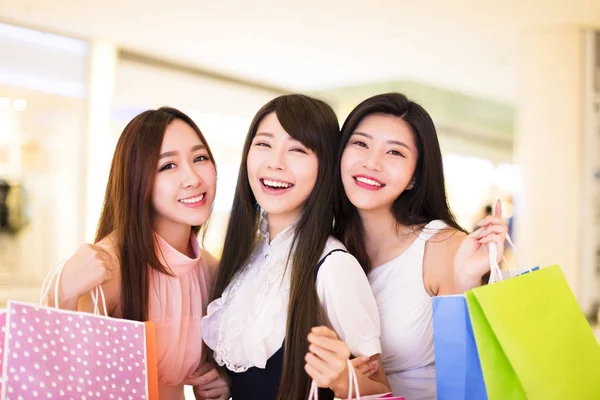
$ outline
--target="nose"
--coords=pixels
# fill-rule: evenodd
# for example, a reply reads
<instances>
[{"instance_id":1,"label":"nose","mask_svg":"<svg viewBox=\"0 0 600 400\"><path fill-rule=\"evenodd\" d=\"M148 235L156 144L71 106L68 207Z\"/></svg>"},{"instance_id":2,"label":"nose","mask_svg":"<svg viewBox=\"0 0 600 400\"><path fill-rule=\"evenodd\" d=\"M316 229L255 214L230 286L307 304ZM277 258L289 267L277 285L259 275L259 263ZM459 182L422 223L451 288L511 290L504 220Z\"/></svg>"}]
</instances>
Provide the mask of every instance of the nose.
<instances>
[{"instance_id":1,"label":"nose","mask_svg":"<svg viewBox=\"0 0 600 400\"><path fill-rule=\"evenodd\" d=\"M365 163L365 167L370 170L376 171L380 171L381 169L381 158L380 154L376 151L371 151L368 156Z\"/></svg>"},{"instance_id":2,"label":"nose","mask_svg":"<svg viewBox=\"0 0 600 400\"><path fill-rule=\"evenodd\" d=\"M268 161L268 168L272 170L284 170L285 168L284 152L283 149L273 149L270 153Z\"/></svg>"},{"instance_id":3,"label":"nose","mask_svg":"<svg viewBox=\"0 0 600 400\"><path fill-rule=\"evenodd\" d=\"M186 164L182 169L183 173L182 182L182 186L185 188L193 188L197 187L202 183L202 179L198 171L191 164Z\"/></svg>"}]
</instances>

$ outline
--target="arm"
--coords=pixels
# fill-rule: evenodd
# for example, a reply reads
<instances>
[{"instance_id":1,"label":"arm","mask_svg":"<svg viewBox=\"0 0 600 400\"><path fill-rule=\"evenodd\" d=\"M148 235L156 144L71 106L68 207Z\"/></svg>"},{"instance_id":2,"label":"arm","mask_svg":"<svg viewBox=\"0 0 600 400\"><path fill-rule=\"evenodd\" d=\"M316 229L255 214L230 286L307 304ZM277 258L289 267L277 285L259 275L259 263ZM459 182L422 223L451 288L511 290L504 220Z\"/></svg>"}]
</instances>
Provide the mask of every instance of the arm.
<instances>
[{"instance_id":1,"label":"arm","mask_svg":"<svg viewBox=\"0 0 600 400\"><path fill-rule=\"evenodd\" d=\"M65 263L59 285L59 295L58 308L76 311L93 312L94 308L90 292L100 284L104 292L109 313L111 315L120 297L120 287L118 277L118 266L113 255L103 247L98 245L85 244L79 248L75 254ZM52 283L48 298L48 304L52 306L55 304L55 296L54 287L56 279Z\"/></svg>"},{"instance_id":2,"label":"arm","mask_svg":"<svg viewBox=\"0 0 600 400\"><path fill-rule=\"evenodd\" d=\"M459 247L467 235L462 232L453 229L440 231L426 243L423 264L423 273L424 285L426 290L430 296L456 294L454 274L454 257Z\"/></svg>"},{"instance_id":3,"label":"arm","mask_svg":"<svg viewBox=\"0 0 600 400\"><path fill-rule=\"evenodd\" d=\"M307 356L311 361L311 366L317 370L325 367L325 381L320 373L316 380L326 387L330 387L339 395L347 394L348 377L347 360L351 354L358 357L368 357L370 361L380 361L381 347L379 340L380 330L378 308L366 276L354 257L346 253L334 253L327 258L321 267L317 279L317 291L334 330L319 327L315 333L311 333L309 341L315 340L320 343L310 342L313 348ZM357 375L361 394L376 394L390 391L383 369L379 368L369 377L357 371Z\"/></svg>"},{"instance_id":4,"label":"arm","mask_svg":"<svg viewBox=\"0 0 600 400\"><path fill-rule=\"evenodd\" d=\"M343 398L347 397L349 392L348 381L349 372L347 362L350 356L350 351L348 345L339 339L334 331L322 326L313 328L308 338L310 344L309 351L305 358L306 362L305 370L316 382L319 387L328 387L334 391L337 397ZM385 393L390 391L389 384L382 368L378 368L369 378L355 368L360 394L365 395ZM370 363L374 361L381 363L381 357L379 353L368 358Z\"/></svg>"},{"instance_id":5,"label":"arm","mask_svg":"<svg viewBox=\"0 0 600 400\"><path fill-rule=\"evenodd\" d=\"M481 285L483 276L490 271L489 253L487 244L493 241L498 245L498 262L501 261L507 230L506 224L501 218L501 210L500 203L496 204L495 216L488 216L478 224L480 228L468 235L453 229L440 232L427 242L425 250L423 271L425 288L431 296L455 294L461 294L468 290Z\"/></svg>"}]
</instances>

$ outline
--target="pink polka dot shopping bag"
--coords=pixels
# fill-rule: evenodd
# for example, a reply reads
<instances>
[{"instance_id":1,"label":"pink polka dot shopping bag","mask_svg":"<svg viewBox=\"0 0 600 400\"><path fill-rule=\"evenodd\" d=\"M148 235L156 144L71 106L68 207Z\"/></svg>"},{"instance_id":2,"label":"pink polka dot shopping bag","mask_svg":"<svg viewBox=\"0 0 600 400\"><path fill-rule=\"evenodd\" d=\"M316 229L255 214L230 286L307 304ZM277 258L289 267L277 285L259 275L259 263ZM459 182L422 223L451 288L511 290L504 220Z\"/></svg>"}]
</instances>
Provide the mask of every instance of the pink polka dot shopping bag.
<instances>
[{"instance_id":1,"label":"pink polka dot shopping bag","mask_svg":"<svg viewBox=\"0 0 600 400\"><path fill-rule=\"evenodd\" d=\"M6 310L0 311L0 400L41 399L128 399L157 400L158 394L154 329L151 323L132 321L107 317L104 305L105 315L100 315L98 303L104 300L101 288L97 288L92 295L96 310L95 314L62 310L56 308L9 300ZM45 282L42 289L41 304L45 302L50 284ZM55 299L59 292L55 286ZM49 276L57 273L56 268Z\"/></svg>"}]
</instances>

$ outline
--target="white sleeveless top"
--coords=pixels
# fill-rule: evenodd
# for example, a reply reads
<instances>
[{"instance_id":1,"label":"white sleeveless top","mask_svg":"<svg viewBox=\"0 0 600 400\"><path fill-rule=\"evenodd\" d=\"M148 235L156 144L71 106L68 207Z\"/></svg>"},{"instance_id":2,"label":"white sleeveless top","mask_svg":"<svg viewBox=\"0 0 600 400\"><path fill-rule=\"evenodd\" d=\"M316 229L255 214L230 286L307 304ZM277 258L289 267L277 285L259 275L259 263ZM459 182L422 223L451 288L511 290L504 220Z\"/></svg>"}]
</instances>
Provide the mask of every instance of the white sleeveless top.
<instances>
[{"instance_id":1,"label":"white sleeveless top","mask_svg":"<svg viewBox=\"0 0 600 400\"><path fill-rule=\"evenodd\" d=\"M381 342L383 366L394 395L404 395L407 400L436 399L436 387L433 340L432 301L424 286L423 275L423 261L426 242L440 230L447 228L447 224L439 220L434 220L425 226L417 239L398 257L372 270L368 276L379 310L381 325Z\"/></svg>"}]
</instances>

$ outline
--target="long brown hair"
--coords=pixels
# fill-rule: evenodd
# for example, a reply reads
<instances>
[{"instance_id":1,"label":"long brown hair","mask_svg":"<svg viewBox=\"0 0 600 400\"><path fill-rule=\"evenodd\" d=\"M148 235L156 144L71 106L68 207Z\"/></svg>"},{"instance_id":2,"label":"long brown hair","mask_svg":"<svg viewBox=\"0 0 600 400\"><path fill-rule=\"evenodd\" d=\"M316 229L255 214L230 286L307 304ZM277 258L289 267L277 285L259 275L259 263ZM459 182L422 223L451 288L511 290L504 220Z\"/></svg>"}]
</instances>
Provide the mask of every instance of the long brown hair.
<instances>
[{"instance_id":1,"label":"long brown hair","mask_svg":"<svg viewBox=\"0 0 600 400\"><path fill-rule=\"evenodd\" d=\"M185 114L173 108L163 107L156 110L148 110L135 117L125 128L118 141L112 162L101 215L98 225L95 241L96 243L111 234L115 235L121 275L121 309L123 318L132 320L143 321L147 319L148 309L148 267L165 274L170 274L167 268L160 263L155 250L152 221L153 213L151 195L164 134L168 125L175 120L181 120L192 128L205 146L213 165L214 159L207 142L197 125ZM202 227L196 226L191 229L197 235Z\"/></svg>"},{"instance_id":2,"label":"long brown hair","mask_svg":"<svg viewBox=\"0 0 600 400\"><path fill-rule=\"evenodd\" d=\"M433 220L440 219L456 230L466 232L457 222L448 205L444 179L441 150L433 120L423 107L399 93L387 93L374 96L363 101L350 113L343 125L337 167L335 173L336 196L335 219L335 236L345 244L349 252L354 255L367 273L371 268L364 241L364 231L357 209L348 199L341 180L341 158L347 143L361 121L370 115L379 114L395 116L407 122L413 134L418 152L418 159L413 177L414 185L412 189L406 190L394 201L391 211L398 224L420 228Z\"/></svg>"},{"instance_id":3,"label":"long brown hair","mask_svg":"<svg viewBox=\"0 0 600 400\"><path fill-rule=\"evenodd\" d=\"M308 350L307 335L312 327L327 321L316 290L316 269L328 238L332 232L333 214L332 199L333 175L339 140L339 127L335 113L325 102L303 95L293 94L275 98L258 111L251 124L244 146L238 181L224 246L224 250L214 289L213 298L219 298L235 275L242 270L255 247L258 239L260 210L248 180L247 157L259 124L270 113L275 112L280 123L288 134L316 153L318 160L318 177L314 188L305 203L302 214L298 220L291 252L291 287L287 319L283 370L277 398L281 400L303 400L307 398L310 386L310 380L304 369L304 358Z\"/></svg>"}]
</instances>

